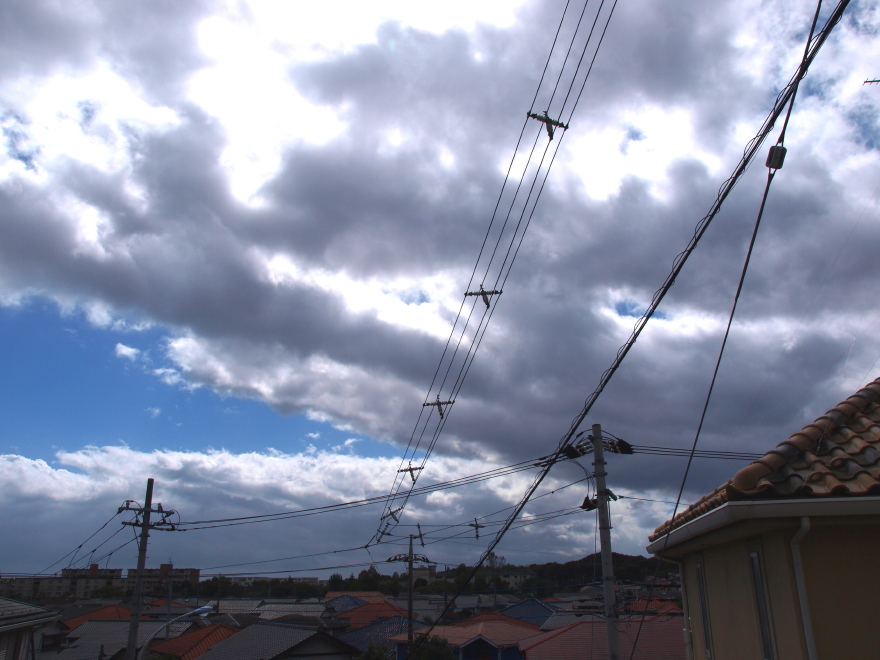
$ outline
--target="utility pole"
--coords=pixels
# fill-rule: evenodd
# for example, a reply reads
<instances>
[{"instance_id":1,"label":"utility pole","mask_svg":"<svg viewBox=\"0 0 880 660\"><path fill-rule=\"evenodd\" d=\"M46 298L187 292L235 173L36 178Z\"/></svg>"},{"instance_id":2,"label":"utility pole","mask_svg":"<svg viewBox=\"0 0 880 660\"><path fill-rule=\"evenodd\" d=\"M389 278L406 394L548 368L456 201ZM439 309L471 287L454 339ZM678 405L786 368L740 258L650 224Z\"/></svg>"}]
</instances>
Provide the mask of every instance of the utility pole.
<instances>
[{"instance_id":1,"label":"utility pole","mask_svg":"<svg viewBox=\"0 0 880 660\"><path fill-rule=\"evenodd\" d=\"M609 493L606 484L606 475L601 426L593 423L591 440L593 448L598 510L602 570L603 574L604 609L605 613L608 655L609 660L620 660L620 649L618 633L618 619L610 533L611 528L608 505Z\"/></svg>"},{"instance_id":2,"label":"utility pole","mask_svg":"<svg viewBox=\"0 0 880 660\"><path fill-rule=\"evenodd\" d=\"M148 478L144 507L132 506L138 503L127 499L119 509L119 514L123 511L133 511L137 514L134 522L123 522L122 524L141 528L139 543L138 560L135 578L134 597L128 634L128 638L124 660L136 660L138 631L143 599L143 581L149 532L152 528L170 531L175 529L175 525L166 519L177 512L173 510L164 511L160 503L155 510L152 506L154 479ZM151 524L151 516L154 512L162 516L159 522ZM141 517L139 521L137 516Z\"/></svg>"},{"instance_id":3,"label":"utility pole","mask_svg":"<svg viewBox=\"0 0 880 660\"><path fill-rule=\"evenodd\" d=\"M412 651L414 640L413 611L413 591L414 587L413 564L414 560L426 563L433 563L424 555L413 553L413 539L418 538L424 546L424 542L421 532L417 535L409 534L409 550L407 554L398 554L388 559L389 562L402 561L407 562L408 568L408 613L407 636L407 649L408 655Z\"/></svg>"},{"instance_id":4,"label":"utility pole","mask_svg":"<svg viewBox=\"0 0 880 660\"><path fill-rule=\"evenodd\" d=\"M413 565L413 535L409 534L409 541L408 564L408 580L409 584L408 593L408 610L407 637L408 653L411 652L414 640L414 628L412 619L413 613L413 590L414 586Z\"/></svg>"}]
</instances>

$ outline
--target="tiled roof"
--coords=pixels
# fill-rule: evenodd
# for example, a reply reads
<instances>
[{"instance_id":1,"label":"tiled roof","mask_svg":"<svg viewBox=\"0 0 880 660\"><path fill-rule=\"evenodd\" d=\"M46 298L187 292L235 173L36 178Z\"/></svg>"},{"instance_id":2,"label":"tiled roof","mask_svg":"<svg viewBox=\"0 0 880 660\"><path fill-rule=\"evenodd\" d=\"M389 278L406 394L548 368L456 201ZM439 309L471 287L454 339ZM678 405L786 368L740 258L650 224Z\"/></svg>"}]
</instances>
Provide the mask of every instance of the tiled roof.
<instances>
[{"instance_id":1,"label":"tiled roof","mask_svg":"<svg viewBox=\"0 0 880 660\"><path fill-rule=\"evenodd\" d=\"M360 599L349 595L343 595L329 600L325 600L324 605L329 608L333 608L338 613L347 611L360 606L366 604L366 601Z\"/></svg>"},{"instance_id":2,"label":"tiled roof","mask_svg":"<svg viewBox=\"0 0 880 660\"><path fill-rule=\"evenodd\" d=\"M238 632L236 629L220 624L213 624L203 628L186 633L178 637L163 641L150 647L150 651L155 653L172 655L182 660L193 660L204 653L214 645Z\"/></svg>"},{"instance_id":3,"label":"tiled roof","mask_svg":"<svg viewBox=\"0 0 880 660\"><path fill-rule=\"evenodd\" d=\"M450 624L453 626L464 627L469 626L486 621L500 621L524 627L535 630L540 629L537 625L529 622L520 620L506 615L499 612L483 612L475 615L467 619Z\"/></svg>"},{"instance_id":4,"label":"tiled roof","mask_svg":"<svg viewBox=\"0 0 880 660\"><path fill-rule=\"evenodd\" d=\"M380 619L400 615L406 617L408 611L390 603L382 602L384 603L369 603L347 611L337 615L337 618L347 621L351 627L359 627Z\"/></svg>"},{"instance_id":5,"label":"tiled roof","mask_svg":"<svg viewBox=\"0 0 880 660\"><path fill-rule=\"evenodd\" d=\"M378 591L348 591L344 592L328 592L325 596L325 601L343 596L350 596L361 600L367 603L380 603L386 601L386 597Z\"/></svg>"},{"instance_id":6,"label":"tiled roof","mask_svg":"<svg viewBox=\"0 0 880 660\"><path fill-rule=\"evenodd\" d=\"M326 608L324 604L316 603L268 603L260 606L254 613L259 615L260 619L265 620L274 620L292 614L308 617L320 617L326 612Z\"/></svg>"},{"instance_id":7,"label":"tiled roof","mask_svg":"<svg viewBox=\"0 0 880 660\"><path fill-rule=\"evenodd\" d=\"M167 607L169 603L168 598L159 598L147 604L147 608L153 609L161 607ZM187 607L182 603L171 600L171 607Z\"/></svg>"},{"instance_id":8,"label":"tiled roof","mask_svg":"<svg viewBox=\"0 0 880 660\"><path fill-rule=\"evenodd\" d=\"M306 640L313 635L318 634L313 628L307 628L291 625L259 621L238 633L219 642L202 655L203 660L269 660Z\"/></svg>"},{"instance_id":9,"label":"tiled roof","mask_svg":"<svg viewBox=\"0 0 880 660\"><path fill-rule=\"evenodd\" d=\"M571 660L573 649L577 649L577 658L608 658L605 620L581 622L525 640L518 645L525 660ZM632 653L634 641L641 617L619 621L621 658L649 658L653 660L686 660L682 617L656 616L645 620L640 633L636 652Z\"/></svg>"},{"instance_id":10,"label":"tiled roof","mask_svg":"<svg viewBox=\"0 0 880 660\"><path fill-rule=\"evenodd\" d=\"M730 480L656 529L649 539L653 542L669 532L732 500L781 499L797 497L838 497L880 494L880 377L762 456L738 472Z\"/></svg>"},{"instance_id":11,"label":"tiled roof","mask_svg":"<svg viewBox=\"0 0 880 660\"><path fill-rule=\"evenodd\" d=\"M501 621L485 621L469 626L436 626L430 631L430 635L445 638L453 647L460 647L467 644L478 637L482 637L496 646L512 646L523 640L540 634L539 630L516 625ZM406 641L406 633L391 638L392 641Z\"/></svg>"},{"instance_id":12,"label":"tiled roof","mask_svg":"<svg viewBox=\"0 0 880 660\"><path fill-rule=\"evenodd\" d=\"M586 611L580 612L576 612L569 610L555 612L547 618L539 628L543 631L547 631L556 630L579 622L586 621L604 620L604 616L600 614Z\"/></svg>"},{"instance_id":13,"label":"tiled roof","mask_svg":"<svg viewBox=\"0 0 880 660\"><path fill-rule=\"evenodd\" d=\"M394 643L389 643L389 638L407 632L407 617L398 615L376 621L364 626L339 635L339 639L361 650L366 650L370 643L379 646L384 646L387 650L387 654L389 658L395 657ZM416 631L428 627L426 623L414 621L413 626Z\"/></svg>"},{"instance_id":14,"label":"tiled roof","mask_svg":"<svg viewBox=\"0 0 880 660\"><path fill-rule=\"evenodd\" d=\"M26 626L32 622L55 618L56 613L44 608L10 599L4 598L0 598L0 627L7 627Z\"/></svg>"},{"instance_id":15,"label":"tiled roof","mask_svg":"<svg viewBox=\"0 0 880 660\"><path fill-rule=\"evenodd\" d=\"M234 613L248 613L253 612L260 608L265 602L261 599L222 599L218 601L214 599L207 604L215 609L214 610L223 613L227 612Z\"/></svg>"},{"instance_id":16,"label":"tiled roof","mask_svg":"<svg viewBox=\"0 0 880 660\"><path fill-rule=\"evenodd\" d=\"M77 627L75 633L71 635L71 645L56 656L56 660L93 660L98 657L101 648L103 645L105 657L110 658L125 647L127 643L129 621L89 621ZM164 626L166 622L154 621L140 621L138 629L137 646L141 647L151 636ZM168 624L168 634L169 638L178 636L191 627L191 622L180 621Z\"/></svg>"},{"instance_id":17,"label":"tiled roof","mask_svg":"<svg viewBox=\"0 0 880 660\"><path fill-rule=\"evenodd\" d=\"M63 626L66 630L71 631L84 624L90 621L128 621L131 617L131 610L125 607L117 605L113 605L89 611L91 612L72 617L62 621Z\"/></svg>"},{"instance_id":18,"label":"tiled roof","mask_svg":"<svg viewBox=\"0 0 880 660\"><path fill-rule=\"evenodd\" d=\"M544 622L552 613L558 609L555 603L545 603L533 598L530 598L501 610L501 613L514 618L541 626Z\"/></svg>"},{"instance_id":19,"label":"tiled roof","mask_svg":"<svg viewBox=\"0 0 880 660\"><path fill-rule=\"evenodd\" d=\"M629 603L629 607L632 611L636 611L640 612L646 609L651 610L660 610L668 602L657 599L652 599L649 601L645 598L639 598Z\"/></svg>"}]
</instances>

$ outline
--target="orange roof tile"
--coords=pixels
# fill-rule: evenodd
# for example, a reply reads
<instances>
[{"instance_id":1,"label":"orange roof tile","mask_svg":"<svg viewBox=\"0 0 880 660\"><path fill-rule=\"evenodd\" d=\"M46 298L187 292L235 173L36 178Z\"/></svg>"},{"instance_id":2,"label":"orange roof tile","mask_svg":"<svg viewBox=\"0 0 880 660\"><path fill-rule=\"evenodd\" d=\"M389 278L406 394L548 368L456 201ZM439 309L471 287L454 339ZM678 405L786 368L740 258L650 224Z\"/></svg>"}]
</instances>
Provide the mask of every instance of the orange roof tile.
<instances>
[{"instance_id":1,"label":"orange roof tile","mask_svg":"<svg viewBox=\"0 0 880 660\"><path fill-rule=\"evenodd\" d=\"M222 624L213 624L205 627L156 644L151 647L149 651L176 656L181 660L193 660L203 654L214 645L240 631Z\"/></svg>"},{"instance_id":2,"label":"orange roof tile","mask_svg":"<svg viewBox=\"0 0 880 660\"><path fill-rule=\"evenodd\" d=\"M499 621L535 630L540 630L540 627L532 623L526 621L522 621L498 612L482 612L467 619L448 624L452 626L463 627L471 626L486 621Z\"/></svg>"},{"instance_id":3,"label":"orange roof tile","mask_svg":"<svg viewBox=\"0 0 880 660\"><path fill-rule=\"evenodd\" d=\"M68 632L89 621L104 620L130 620L131 616L131 610L125 607L117 605L110 605L71 618L61 622Z\"/></svg>"},{"instance_id":4,"label":"orange roof tile","mask_svg":"<svg viewBox=\"0 0 880 660\"><path fill-rule=\"evenodd\" d=\"M497 646L508 646L515 645L522 640L541 634L539 629L528 628L501 621L483 621L470 626L435 626L430 632L431 637L438 636L445 639L453 646L461 646L478 637L483 637ZM390 638L390 641L407 641L406 633ZM425 631L416 631L416 634L425 634Z\"/></svg>"},{"instance_id":5,"label":"orange roof tile","mask_svg":"<svg viewBox=\"0 0 880 660\"><path fill-rule=\"evenodd\" d=\"M664 601L657 599L653 599L649 601L645 598L639 598L630 603L630 610L640 612L646 609L651 610L661 610L667 603Z\"/></svg>"},{"instance_id":6,"label":"orange roof tile","mask_svg":"<svg viewBox=\"0 0 880 660\"><path fill-rule=\"evenodd\" d=\"M651 542L731 500L780 499L807 496L837 497L880 494L880 377L778 445L759 459L737 472L733 478L657 528L649 538Z\"/></svg>"},{"instance_id":7,"label":"orange roof tile","mask_svg":"<svg viewBox=\"0 0 880 660\"><path fill-rule=\"evenodd\" d=\"M381 619L399 615L406 616L408 611L391 603L383 602L381 603L368 603L336 615L338 619L347 620L348 624L351 628L357 628ZM414 613L412 618L417 618L418 615Z\"/></svg>"},{"instance_id":8,"label":"orange roof tile","mask_svg":"<svg viewBox=\"0 0 880 660\"><path fill-rule=\"evenodd\" d=\"M168 607L168 598L161 598L148 603L147 605L149 608L154 609L160 607ZM171 601L171 605L174 607L185 607L185 605L176 601Z\"/></svg>"},{"instance_id":9,"label":"orange roof tile","mask_svg":"<svg viewBox=\"0 0 880 660\"><path fill-rule=\"evenodd\" d=\"M605 620L579 622L520 642L519 646L524 660L570 660L574 648L577 657L590 658L601 658L608 657ZM655 616L646 619L640 633L636 653L632 653L633 641L640 623L640 618L619 621L621 657L649 658L653 660L685 660L685 644L682 630L684 626L682 617Z\"/></svg>"}]
</instances>

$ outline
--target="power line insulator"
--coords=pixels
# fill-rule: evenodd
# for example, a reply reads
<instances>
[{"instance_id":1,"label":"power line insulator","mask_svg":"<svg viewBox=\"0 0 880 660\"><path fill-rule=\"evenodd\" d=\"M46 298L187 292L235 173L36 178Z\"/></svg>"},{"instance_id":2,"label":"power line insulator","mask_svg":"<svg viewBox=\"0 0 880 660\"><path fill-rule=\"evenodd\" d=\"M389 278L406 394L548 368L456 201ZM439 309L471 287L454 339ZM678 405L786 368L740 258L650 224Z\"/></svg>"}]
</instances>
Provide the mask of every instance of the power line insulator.
<instances>
[{"instance_id":1,"label":"power line insulator","mask_svg":"<svg viewBox=\"0 0 880 660\"><path fill-rule=\"evenodd\" d=\"M437 401L433 402L424 403L422 407L431 407L436 406L440 417L442 420L444 417L444 413L443 406L449 406L455 403L455 400L440 401L438 394L436 400Z\"/></svg>"},{"instance_id":2,"label":"power line insulator","mask_svg":"<svg viewBox=\"0 0 880 660\"><path fill-rule=\"evenodd\" d=\"M504 291L500 290L485 291L481 284L478 291L472 292L466 292L464 297L473 296L481 296L484 303L487 309L490 307L490 296L495 295L500 295Z\"/></svg>"},{"instance_id":3,"label":"power line insulator","mask_svg":"<svg viewBox=\"0 0 880 660\"><path fill-rule=\"evenodd\" d=\"M542 114L538 114L528 111L527 116L545 124L546 129L550 140L554 140L554 127L562 128L563 130L567 130L569 126L557 120L552 119L548 115L548 111L544 111Z\"/></svg>"}]
</instances>

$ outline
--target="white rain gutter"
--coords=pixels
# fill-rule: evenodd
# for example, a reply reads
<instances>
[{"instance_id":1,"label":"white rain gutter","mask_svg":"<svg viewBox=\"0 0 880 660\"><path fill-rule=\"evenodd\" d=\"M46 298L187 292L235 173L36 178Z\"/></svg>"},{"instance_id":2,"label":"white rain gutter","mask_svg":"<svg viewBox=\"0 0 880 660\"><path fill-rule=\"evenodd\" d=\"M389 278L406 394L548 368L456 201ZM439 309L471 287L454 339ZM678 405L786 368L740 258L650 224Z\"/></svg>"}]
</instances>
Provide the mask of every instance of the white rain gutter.
<instances>
[{"instance_id":1,"label":"white rain gutter","mask_svg":"<svg viewBox=\"0 0 880 660\"><path fill-rule=\"evenodd\" d=\"M781 500L751 500L727 502L722 506L712 510L672 531L669 535L668 546L664 535L646 547L649 553L657 555L667 545L668 556L674 554L673 549L678 545L690 539L741 521L772 518L799 518L806 515L812 518L823 517L838 519L849 516L880 516L880 496L861 496L849 498L820 498Z\"/></svg>"},{"instance_id":2,"label":"white rain gutter","mask_svg":"<svg viewBox=\"0 0 880 660\"><path fill-rule=\"evenodd\" d=\"M808 601L800 547L800 543L810 530L810 518L803 515L800 519L801 524L798 531L790 541L797 589L803 627L808 656L809 660L818 660L809 605Z\"/></svg>"}]
</instances>

